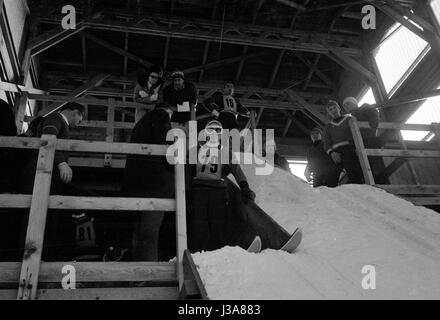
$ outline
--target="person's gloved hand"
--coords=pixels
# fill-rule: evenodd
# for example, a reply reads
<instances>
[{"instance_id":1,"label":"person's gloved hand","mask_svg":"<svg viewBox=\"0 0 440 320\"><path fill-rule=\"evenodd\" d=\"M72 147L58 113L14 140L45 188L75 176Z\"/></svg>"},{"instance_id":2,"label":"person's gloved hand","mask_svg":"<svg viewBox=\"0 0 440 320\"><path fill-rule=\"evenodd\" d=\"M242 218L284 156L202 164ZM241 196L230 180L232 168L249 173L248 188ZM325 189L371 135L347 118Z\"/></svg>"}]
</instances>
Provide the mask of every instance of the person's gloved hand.
<instances>
[{"instance_id":1,"label":"person's gloved hand","mask_svg":"<svg viewBox=\"0 0 440 320\"><path fill-rule=\"evenodd\" d=\"M241 189L241 193L244 203L246 203L250 200L254 201L256 197L256 194L250 189L248 184L247 181L241 181L239 185Z\"/></svg>"},{"instance_id":2,"label":"person's gloved hand","mask_svg":"<svg viewBox=\"0 0 440 320\"><path fill-rule=\"evenodd\" d=\"M341 154L337 152L331 152L331 154L330 155L335 164L339 164L343 162L342 161Z\"/></svg>"},{"instance_id":3,"label":"person's gloved hand","mask_svg":"<svg viewBox=\"0 0 440 320\"><path fill-rule=\"evenodd\" d=\"M69 165L65 162L61 162L63 163L58 164L58 167L60 175L60 178L64 184L65 182L66 184L71 182L72 178L73 175L72 170Z\"/></svg>"}]
</instances>

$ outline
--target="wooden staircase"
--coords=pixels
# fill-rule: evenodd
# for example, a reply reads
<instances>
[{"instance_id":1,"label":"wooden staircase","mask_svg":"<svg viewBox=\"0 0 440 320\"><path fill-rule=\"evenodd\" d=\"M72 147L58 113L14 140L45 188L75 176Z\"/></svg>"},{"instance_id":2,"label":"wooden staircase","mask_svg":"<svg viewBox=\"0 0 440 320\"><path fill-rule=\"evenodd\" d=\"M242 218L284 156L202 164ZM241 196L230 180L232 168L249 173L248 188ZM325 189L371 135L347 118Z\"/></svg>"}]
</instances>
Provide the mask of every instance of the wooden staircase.
<instances>
[{"instance_id":1,"label":"wooden staircase","mask_svg":"<svg viewBox=\"0 0 440 320\"><path fill-rule=\"evenodd\" d=\"M207 295L187 247L186 230L186 215L184 169L183 164L175 164L175 199L87 197L50 196L50 188L55 151L88 152L110 154L133 154L157 156L166 156L167 146L68 140L58 140L53 136L44 135L40 138L0 137L0 147L32 149L39 149L36 175L32 195L16 195L4 194L0 195L0 208L30 208L23 262L8 262L0 263L0 299L39 300L67 299L88 300L129 299L129 300L202 298L207 300ZM69 210L138 211L167 211L176 213L176 230L177 256L175 262L47 262L41 261L47 213L48 209Z\"/></svg>"}]
</instances>

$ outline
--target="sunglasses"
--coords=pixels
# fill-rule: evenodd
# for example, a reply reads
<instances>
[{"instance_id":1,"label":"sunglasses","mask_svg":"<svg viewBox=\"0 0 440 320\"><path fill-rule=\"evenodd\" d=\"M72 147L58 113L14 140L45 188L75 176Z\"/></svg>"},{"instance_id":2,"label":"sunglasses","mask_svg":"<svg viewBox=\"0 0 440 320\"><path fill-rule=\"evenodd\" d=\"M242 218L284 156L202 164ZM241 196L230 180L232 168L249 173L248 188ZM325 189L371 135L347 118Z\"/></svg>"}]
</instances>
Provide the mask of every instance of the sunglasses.
<instances>
[{"instance_id":1,"label":"sunglasses","mask_svg":"<svg viewBox=\"0 0 440 320\"><path fill-rule=\"evenodd\" d=\"M158 79L160 77L158 76L150 75L150 77L154 79Z\"/></svg>"}]
</instances>

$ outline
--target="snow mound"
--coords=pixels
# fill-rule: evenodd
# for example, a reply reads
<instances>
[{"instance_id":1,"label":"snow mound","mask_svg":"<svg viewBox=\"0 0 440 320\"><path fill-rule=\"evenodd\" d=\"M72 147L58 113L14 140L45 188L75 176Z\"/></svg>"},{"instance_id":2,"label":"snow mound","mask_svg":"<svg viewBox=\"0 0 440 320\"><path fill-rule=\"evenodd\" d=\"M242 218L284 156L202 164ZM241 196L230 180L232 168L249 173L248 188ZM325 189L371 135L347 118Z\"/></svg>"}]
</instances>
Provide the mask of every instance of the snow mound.
<instances>
[{"instance_id":1,"label":"snow mound","mask_svg":"<svg viewBox=\"0 0 440 320\"><path fill-rule=\"evenodd\" d=\"M251 187L257 194L256 203L290 233L299 225L304 231L303 241L295 255L268 249L259 254L252 254L240 248L227 247L213 252L196 253L194 257L210 299L440 299L440 214L428 209L413 204L377 188L365 185L346 185L336 188L320 188L314 189L293 175L276 168L270 176L256 176L253 166L242 166ZM362 273L363 266L375 266L376 288L367 290L362 287L362 280L367 275Z\"/></svg>"}]
</instances>

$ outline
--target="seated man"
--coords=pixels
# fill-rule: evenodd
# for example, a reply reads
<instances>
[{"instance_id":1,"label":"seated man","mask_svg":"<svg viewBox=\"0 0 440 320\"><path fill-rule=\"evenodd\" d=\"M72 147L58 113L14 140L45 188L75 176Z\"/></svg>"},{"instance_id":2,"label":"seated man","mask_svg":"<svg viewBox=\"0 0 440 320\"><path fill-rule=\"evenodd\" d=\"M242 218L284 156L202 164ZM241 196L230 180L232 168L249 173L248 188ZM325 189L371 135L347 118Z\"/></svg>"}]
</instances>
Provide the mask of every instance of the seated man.
<instances>
[{"instance_id":1,"label":"seated man","mask_svg":"<svg viewBox=\"0 0 440 320\"><path fill-rule=\"evenodd\" d=\"M307 161L308 163L305 172L305 177L309 183L312 179L313 174L313 187L325 186L328 187L336 187L338 184L340 174L342 169L340 165L336 165L328 154L324 150L322 138L322 130L317 127L311 130L310 136L313 144L308 150L307 155Z\"/></svg>"},{"instance_id":2,"label":"seated man","mask_svg":"<svg viewBox=\"0 0 440 320\"><path fill-rule=\"evenodd\" d=\"M354 144L349 122L351 115L341 115L341 109L338 103L335 101L330 100L326 108L328 113L332 120L326 125L324 135L324 149L328 155L329 154L336 165L342 165L346 171L350 183L355 183L360 184L364 183L363 175Z\"/></svg>"},{"instance_id":3,"label":"seated man","mask_svg":"<svg viewBox=\"0 0 440 320\"><path fill-rule=\"evenodd\" d=\"M171 122L176 123L181 126L185 126L191 117L191 108L195 108L197 101L197 91L195 87L192 83L185 80L185 74L181 71L174 71L171 76L172 78L172 83L164 88L163 93L164 104L176 110L173 114Z\"/></svg>"},{"instance_id":4,"label":"seated man","mask_svg":"<svg viewBox=\"0 0 440 320\"><path fill-rule=\"evenodd\" d=\"M211 97L204 101L205 108L209 110L217 119L222 125L224 129L239 129L239 125L237 119L238 114L249 116L249 110L244 107L239 100L239 99L234 96L234 85L229 82L224 85L223 92L218 92L214 93Z\"/></svg>"},{"instance_id":5,"label":"seated man","mask_svg":"<svg viewBox=\"0 0 440 320\"><path fill-rule=\"evenodd\" d=\"M220 155L219 142L210 142L214 135L219 135L218 141L222 131L222 127L219 122L214 120L207 124L205 132L209 140L200 146L199 157L194 178L192 180L191 199L192 209L188 214L188 243L191 252L196 252L204 250L215 250L221 248L226 245L228 241L227 236L231 227L228 219L229 215L229 211L225 178L231 172L241 189L242 196L244 201L255 200L255 193L250 189L245 176L238 164L222 164Z\"/></svg>"}]
</instances>

